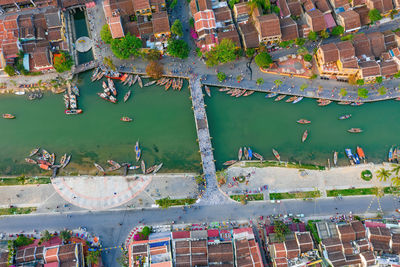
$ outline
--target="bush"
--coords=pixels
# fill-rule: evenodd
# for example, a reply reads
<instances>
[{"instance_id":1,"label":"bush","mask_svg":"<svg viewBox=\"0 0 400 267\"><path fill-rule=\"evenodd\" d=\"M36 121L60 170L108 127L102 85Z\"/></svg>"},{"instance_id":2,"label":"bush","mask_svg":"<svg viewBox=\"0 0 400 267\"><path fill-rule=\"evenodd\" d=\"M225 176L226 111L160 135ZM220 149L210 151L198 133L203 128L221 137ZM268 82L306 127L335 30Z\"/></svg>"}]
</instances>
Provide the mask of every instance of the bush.
<instances>
[{"instance_id":1,"label":"bush","mask_svg":"<svg viewBox=\"0 0 400 267\"><path fill-rule=\"evenodd\" d=\"M297 44L295 45L301 46L305 44L306 40L303 38L296 38L295 43Z\"/></svg>"},{"instance_id":2,"label":"bush","mask_svg":"<svg viewBox=\"0 0 400 267\"><path fill-rule=\"evenodd\" d=\"M305 56L303 57L305 61L310 62L312 61L312 55L308 54L305 54L307 55L303 55Z\"/></svg>"},{"instance_id":3,"label":"bush","mask_svg":"<svg viewBox=\"0 0 400 267\"><path fill-rule=\"evenodd\" d=\"M4 70L7 74L9 76L13 76L15 75L15 71L14 67L13 67L10 65L6 65L6 68L5 66Z\"/></svg>"},{"instance_id":4,"label":"bush","mask_svg":"<svg viewBox=\"0 0 400 267\"><path fill-rule=\"evenodd\" d=\"M191 28L194 28L194 19L192 16L189 20L189 25L190 23Z\"/></svg>"},{"instance_id":5,"label":"bush","mask_svg":"<svg viewBox=\"0 0 400 267\"><path fill-rule=\"evenodd\" d=\"M365 83L363 79L359 79L356 81L357 85L361 86L365 84L363 83Z\"/></svg>"},{"instance_id":6,"label":"bush","mask_svg":"<svg viewBox=\"0 0 400 267\"><path fill-rule=\"evenodd\" d=\"M169 6L169 7L171 10L174 9L177 4L177 0L171 0L171 2Z\"/></svg>"},{"instance_id":7,"label":"bush","mask_svg":"<svg viewBox=\"0 0 400 267\"><path fill-rule=\"evenodd\" d=\"M382 86L378 89L379 95L385 95L387 93L387 89L383 86Z\"/></svg>"},{"instance_id":8,"label":"bush","mask_svg":"<svg viewBox=\"0 0 400 267\"><path fill-rule=\"evenodd\" d=\"M344 27L340 25L337 26L332 29L332 35L334 36L338 36L343 34L344 32Z\"/></svg>"},{"instance_id":9,"label":"bush","mask_svg":"<svg viewBox=\"0 0 400 267\"><path fill-rule=\"evenodd\" d=\"M361 178L366 181L370 181L371 180L373 176L370 170L365 170L361 172Z\"/></svg>"},{"instance_id":10,"label":"bush","mask_svg":"<svg viewBox=\"0 0 400 267\"><path fill-rule=\"evenodd\" d=\"M314 73L310 78L311 79L315 79L319 76L318 75Z\"/></svg>"},{"instance_id":11,"label":"bush","mask_svg":"<svg viewBox=\"0 0 400 267\"><path fill-rule=\"evenodd\" d=\"M371 22L371 23L375 23L374 22L379 20L383 18L382 17L379 10L375 9L373 9L368 12L368 16Z\"/></svg>"},{"instance_id":12,"label":"bush","mask_svg":"<svg viewBox=\"0 0 400 267\"><path fill-rule=\"evenodd\" d=\"M255 61L258 66L262 68L269 68L270 66L273 62L272 57L266 52L262 52L255 57Z\"/></svg>"},{"instance_id":13,"label":"bush","mask_svg":"<svg viewBox=\"0 0 400 267\"><path fill-rule=\"evenodd\" d=\"M358 96L362 98L368 98L368 90L365 88L359 88L358 91Z\"/></svg>"},{"instance_id":14,"label":"bush","mask_svg":"<svg viewBox=\"0 0 400 267\"><path fill-rule=\"evenodd\" d=\"M183 59L187 58L189 54L189 49L190 51L188 44L183 40L170 38L168 42L168 44L167 51L169 55Z\"/></svg>"},{"instance_id":15,"label":"bush","mask_svg":"<svg viewBox=\"0 0 400 267\"><path fill-rule=\"evenodd\" d=\"M354 36L355 35L349 34L347 35L346 35L340 38L342 42L343 41L352 40Z\"/></svg>"},{"instance_id":16,"label":"bush","mask_svg":"<svg viewBox=\"0 0 400 267\"><path fill-rule=\"evenodd\" d=\"M246 55L248 58L252 58L254 56L255 52L256 52L254 48L248 48L246 51Z\"/></svg>"},{"instance_id":17,"label":"bush","mask_svg":"<svg viewBox=\"0 0 400 267\"><path fill-rule=\"evenodd\" d=\"M264 84L264 82L263 78L258 78L256 82L258 84L256 85L260 85Z\"/></svg>"},{"instance_id":18,"label":"bush","mask_svg":"<svg viewBox=\"0 0 400 267\"><path fill-rule=\"evenodd\" d=\"M73 64L72 58L71 57L67 52L61 51L60 54L55 56L54 59L54 67L56 70L59 73L71 70L71 68Z\"/></svg>"},{"instance_id":19,"label":"bush","mask_svg":"<svg viewBox=\"0 0 400 267\"><path fill-rule=\"evenodd\" d=\"M378 76L377 78L376 76L375 82L378 83L382 83L383 79L382 76Z\"/></svg>"},{"instance_id":20,"label":"bush","mask_svg":"<svg viewBox=\"0 0 400 267\"><path fill-rule=\"evenodd\" d=\"M339 95L343 97L347 95L347 90L345 88L341 88L340 91Z\"/></svg>"},{"instance_id":21,"label":"bush","mask_svg":"<svg viewBox=\"0 0 400 267\"><path fill-rule=\"evenodd\" d=\"M100 36L103 41L108 44L111 44L112 39L113 40L108 24L104 24L100 32Z\"/></svg>"},{"instance_id":22,"label":"bush","mask_svg":"<svg viewBox=\"0 0 400 267\"><path fill-rule=\"evenodd\" d=\"M312 41L315 41L317 39L317 35L316 32L312 31L310 31L308 35L308 39Z\"/></svg>"},{"instance_id":23,"label":"bush","mask_svg":"<svg viewBox=\"0 0 400 267\"><path fill-rule=\"evenodd\" d=\"M27 237L24 235L19 235L14 241L14 245L17 247L25 246L33 243L33 239L31 239Z\"/></svg>"},{"instance_id":24,"label":"bush","mask_svg":"<svg viewBox=\"0 0 400 267\"><path fill-rule=\"evenodd\" d=\"M226 74L223 72L218 72L217 77L220 82L224 81L226 78Z\"/></svg>"}]
</instances>

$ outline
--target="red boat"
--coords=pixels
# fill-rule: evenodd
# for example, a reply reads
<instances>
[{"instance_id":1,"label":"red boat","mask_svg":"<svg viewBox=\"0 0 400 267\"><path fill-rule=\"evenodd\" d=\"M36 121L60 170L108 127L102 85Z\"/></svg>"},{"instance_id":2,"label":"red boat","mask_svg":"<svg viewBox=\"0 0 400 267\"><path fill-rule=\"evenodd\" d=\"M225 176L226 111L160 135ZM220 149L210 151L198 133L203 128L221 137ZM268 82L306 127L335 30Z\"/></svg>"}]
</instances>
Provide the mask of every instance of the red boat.
<instances>
[{"instance_id":1,"label":"red boat","mask_svg":"<svg viewBox=\"0 0 400 267\"><path fill-rule=\"evenodd\" d=\"M301 119L297 121L297 123L304 124L309 124L312 122L305 119Z\"/></svg>"},{"instance_id":2,"label":"red boat","mask_svg":"<svg viewBox=\"0 0 400 267\"><path fill-rule=\"evenodd\" d=\"M122 116L121 121L127 122L131 122L133 120L131 118L127 117L123 117Z\"/></svg>"},{"instance_id":3,"label":"red boat","mask_svg":"<svg viewBox=\"0 0 400 267\"><path fill-rule=\"evenodd\" d=\"M73 115L80 114L83 112L82 109L73 109L71 110L67 109L66 111L65 109L65 114L69 115Z\"/></svg>"},{"instance_id":4,"label":"red boat","mask_svg":"<svg viewBox=\"0 0 400 267\"><path fill-rule=\"evenodd\" d=\"M223 165L228 166L233 164L237 162L237 160L230 160L225 162L224 161Z\"/></svg>"},{"instance_id":5,"label":"red boat","mask_svg":"<svg viewBox=\"0 0 400 267\"><path fill-rule=\"evenodd\" d=\"M122 76L121 75L117 76L113 76L105 75L106 78L114 79L119 80L123 79L122 78Z\"/></svg>"},{"instance_id":6,"label":"red boat","mask_svg":"<svg viewBox=\"0 0 400 267\"><path fill-rule=\"evenodd\" d=\"M14 115L10 114L3 114L2 117L6 119L13 119L16 117Z\"/></svg>"}]
</instances>

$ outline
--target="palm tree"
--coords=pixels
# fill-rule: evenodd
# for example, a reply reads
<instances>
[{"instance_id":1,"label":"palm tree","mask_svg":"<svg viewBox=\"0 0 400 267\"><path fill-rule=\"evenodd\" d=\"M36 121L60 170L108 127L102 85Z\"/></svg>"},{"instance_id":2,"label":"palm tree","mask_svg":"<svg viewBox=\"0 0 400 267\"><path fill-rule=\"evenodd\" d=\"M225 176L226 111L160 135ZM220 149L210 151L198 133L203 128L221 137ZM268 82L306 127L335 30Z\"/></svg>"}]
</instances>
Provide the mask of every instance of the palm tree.
<instances>
[{"instance_id":1,"label":"palm tree","mask_svg":"<svg viewBox=\"0 0 400 267\"><path fill-rule=\"evenodd\" d=\"M69 231L66 229L60 232L60 236L63 241L64 242L70 239L71 238L71 234L70 231Z\"/></svg>"},{"instance_id":2,"label":"palm tree","mask_svg":"<svg viewBox=\"0 0 400 267\"><path fill-rule=\"evenodd\" d=\"M383 168L382 168L377 171L376 172L377 176L380 181L387 181L387 179L391 176L391 172L390 171Z\"/></svg>"},{"instance_id":3,"label":"palm tree","mask_svg":"<svg viewBox=\"0 0 400 267\"><path fill-rule=\"evenodd\" d=\"M399 174L400 170L400 164L392 164L392 168L393 167L391 171L392 174L395 174L395 177L392 177L392 184L395 186L400 186L400 178Z\"/></svg>"},{"instance_id":4,"label":"palm tree","mask_svg":"<svg viewBox=\"0 0 400 267\"><path fill-rule=\"evenodd\" d=\"M44 230L40 235L41 235L41 239L45 241L49 241L51 239L51 235L48 230Z\"/></svg>"},{"instance_id":5,"label":"palm tree","mask_svg":"<svg viewBox=\"0 0 400 267\"><path fill-rule=\"evenodd\" d=\"M283 82L282 81L278 79L279 80L276 80L274 81L276 88L279 88L280 84L281 86Z\"/></svg>"}]
</instances>

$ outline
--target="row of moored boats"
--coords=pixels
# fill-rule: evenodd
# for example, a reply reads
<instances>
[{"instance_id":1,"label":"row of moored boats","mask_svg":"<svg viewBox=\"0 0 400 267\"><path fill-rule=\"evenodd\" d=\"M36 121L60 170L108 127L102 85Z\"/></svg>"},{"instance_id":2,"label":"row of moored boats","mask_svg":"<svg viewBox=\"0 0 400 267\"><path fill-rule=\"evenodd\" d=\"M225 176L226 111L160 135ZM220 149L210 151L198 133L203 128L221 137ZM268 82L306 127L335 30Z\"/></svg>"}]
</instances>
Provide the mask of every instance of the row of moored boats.
<instances>
[{"instance_id":1,"label":"row of moored boats","mask_svg":"<svg viewBox=\"0 0 400 267\"><path fill-rule=\"evenodd\" d=\"M30 164L34 164L38 165L41 169L48 170L56 168L62 168L66 167L69 163L71 159L71 155L64 154L61 158L58 164L55 163L56 159L56 155L57 154L53 153L50 154L47 150L39 148L34 148L34 149L30 151L29 157L25 158L25 161Z\"/></svg>"},{"instance_id":2,"label":"row of moored boats","mask_svg":"<svg viewBox=\"0 0 400 267\"><path fill-rule=\"evenodd\" d=\"M68 86L68 90L67 88L65 95L64 93L65 114L70 115L82 114L82 109L79 109L78 106L77 98L80 94L80 92L77 86L75 85L71 85L69 82Z\"/></svg>"}]
</instances>

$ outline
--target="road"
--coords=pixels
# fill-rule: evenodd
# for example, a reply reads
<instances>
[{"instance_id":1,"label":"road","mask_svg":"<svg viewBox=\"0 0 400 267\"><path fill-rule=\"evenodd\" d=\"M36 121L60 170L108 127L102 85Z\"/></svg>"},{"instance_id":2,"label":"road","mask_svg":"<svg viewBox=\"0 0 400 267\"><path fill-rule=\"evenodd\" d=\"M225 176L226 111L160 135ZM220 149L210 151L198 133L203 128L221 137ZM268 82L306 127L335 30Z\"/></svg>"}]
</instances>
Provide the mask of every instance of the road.
<instances>
[{"instance_id":1,"label":"road","mask_svg":"<svg viewBox=\"0 0 400 267\"><path fill-rule=\"evenodd\" d=\"M127 236L130 230L136 226L139 220L143 220L146 225L157 224L165 224L174 220L179 223L186 222L237 220L246 220L257 217L261 215L265 216L273 214L305 214L305 216L310 218L329 217L337 213L344 214L351 211L355 214L363 215L367 210L369 204L372 198L371 196L364 196L362 197L347 197L342 200L332 199L320 199L316 201L291 200L283 201L279 204L265 203L267 202L250 203L244 206L240 204L226 204L215 206L203 206L189 209L186 213L180 208L171 208L164 210L159 209L135 210L126 210L91 212L79 212L69 213L71 217L66 218L66 214L36 215L3 216L0 220L0 232L13 233L18 233L21 231L30 232L34 229L41 231L45 229L52 230L59 230L64 228L73 229L83 226L90 232L99 235L104 247L109 247L122 244ZM385 216L392 216L395 209L399 207L399 201L392 196L386 196L380 200ZM110 250L103 254L103 259L105 266L115 266L116 260L121 251L117 249L115 250ZM375 199L369 211L376 214L378 207L377 201ZM178 216L181 216L181 221L177 221Z\"/></svg>"}]
</instances>

